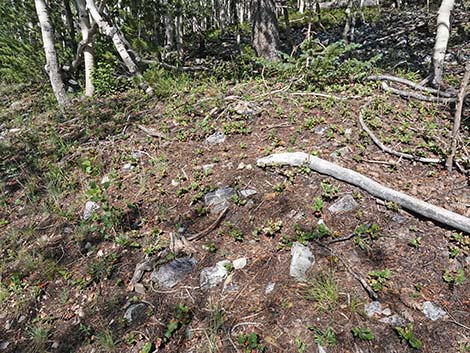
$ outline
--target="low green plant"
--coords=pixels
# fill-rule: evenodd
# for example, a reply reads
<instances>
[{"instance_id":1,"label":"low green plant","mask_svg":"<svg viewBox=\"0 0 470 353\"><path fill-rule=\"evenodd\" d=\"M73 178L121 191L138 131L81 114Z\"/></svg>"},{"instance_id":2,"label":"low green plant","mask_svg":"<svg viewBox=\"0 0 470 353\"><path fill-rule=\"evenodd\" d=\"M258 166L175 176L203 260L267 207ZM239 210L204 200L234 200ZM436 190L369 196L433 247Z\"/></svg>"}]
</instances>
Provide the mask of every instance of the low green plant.
<instances>
[{"instance_id":1,"label":"low green plant","mask_svg":"<svg viewBox=\"0 0 470 353\"><path fill-rule=\"evenodd\" d=\"M326 273L328 274L323 273L319 275L315 278L309 281L305 293L306 298L315 302L315 307L320 310L328 310L330 311L334 309L338 301L339 297L339 289L333 274L332 272Z\"/></svg>"},{"instance_id":2,"label":"low green plant","mask_svg":"<svg viewBox=\"0 0 470 353\"><path fill-rule=\"evenodd\" d=\"M324 330L318 327L314 326L308 326L309 330L313 331L314 335L314 341L318 344L324 347L333 346L335 346L337 342L336 334L334 330L331 326L329 326L325 329Z\"/></svg>"},{"instance_id":3,"label":"low green plant","mask_svg":"<svg viewBox=\"0 0 470 353\"><path fill-rule=\"evenodd\" d=\"M116 78L117 77L114 66L108 62L98 62L93 73L92 78L94 86L95 91L93 92L98 96L104 96L112 94L116 92L118 88L118 82Z\"/></svg>"},{"instance_id":4,"label":"low green plant","mask_svg":"<svg viewBox=\"0 0 470 353\"><path fill-rule=\"evenodd\" d=\"M323 209L323 201L321 197L317 197L315 200L314 204L312 205L312 209L316 217L320 217Z\"/></svg>"},{"instance_id":5,"label":"low green plant","mask_svg":"<svg viewBox=\"0 0 470 353\"><path fill-rule=\"evenodd\" d=\"M102 331L101 331L96 334L96 338L98 343L101 347L101 348L107 352L111 352L115 350L117 344L113 336L112 330L106 329Z\"/></svg>"},{"instance_id":6,"label":"low green plant","mask_svg":"<svg viewBox=\"0 0 470 353\"><path fill-rule=\"evenodd\" d=\"M375 337L369 328L359 327L355 327L351 329L351 331L354 337L359 338L359 339L369 341L374 340Z\"/></svg>"},{"instance_id":7,"label":"low green plant","mask_svg":"<svg viewBox=\"0 0 470 353\"><path fill-rule=\"evenodd\" d=\"M297 336L294 340L295 346L296 344L297 352L300 353L304 353L306 349L306 346L304 342L298 337Z\"/></svg>"},{"instance_id":8,"label":"low green plant","mask_svg":"<svg viewBox=\"0 0 470 353\"><path fill-rule=\"evenodd\" d=\"M401 339L402 342L405 342L409 344L409 346L415 349L421 349L423 345L421 341L415 336L412 325L410 324L409 324L405 327L395 327L395 329L397 333Z\"/></svg>"},{"instance_id":9,"label":"low green plant","mask_svg":"<svg viewBox=\"0 0 470 353\"><path fill-rule=\"evenodd\" d=\"M237 339L238 343L242 346L245 352L246 353L261 353L265 351L265 347L264 345L260 343L260 338L257 333L254 332L248 335L246 334L242 334L238 335Z\"/></svg>"},{"instance_id":10,"label":"low green plant","mask_svg":"<svg viewBox=\"0 0 470 353\"><path fill-rule=\"evenodd\" d=\"M460 285L464 283L466 278L465 277L465 273L463 269L459 269L455 270L446 269L442 277L443 280L447 283L454 286L456 285Z\"/></svg>"},{"instance_id":11,"label":"low green plant","mask_svg":"<svg viewBox=\"0 0 470 353\"><path fill-rule=\"evenodd\" d=\"M44 327L40 325L35 325L37 326L32 326L29 330L29 331L33 345L36 351L44 351L48 342L50 333L49 330Z\"/></svg>"},{"instance_id":12,"label":"low green plant","mask_svg":"<svg viewBox=\"0 0 470 353\"><path fill-rule=\"evenodd\" d=\"M390 269L387 268L383 270L374 270L369 272L368 275L368 282L374 291L378 291L382 290L385 286L387 282L391 277L392 273Z\"/></svg>"},{"instance_id":13,"label":"low green plant","mask_svg":"<svg viewBox=\"0 0 470 353\"><path fill-rule=\"evenodd\" d=\"M320 184L320 186L322 190L322 197L326 200L330 200L334 199L337 195L339 191L339 188L333 185L327 180L323 180Z\"/></svg>"},{"instance_id":14,"label":"low green plant","mask_svg":"<svg viewBox=\"0 0 470 353\"><path fill-rule=\"evenodd\" d=\"M182 304L178 304L175 308L175 316L168 323L166 327L166 331L164 332L163 336L157 339L156 344L157 348L161 349L170 341L173 336L180 328L185 326L189 324L192 319L192 314L190 310L186 305Z\"/></svg>"}]
</instances>

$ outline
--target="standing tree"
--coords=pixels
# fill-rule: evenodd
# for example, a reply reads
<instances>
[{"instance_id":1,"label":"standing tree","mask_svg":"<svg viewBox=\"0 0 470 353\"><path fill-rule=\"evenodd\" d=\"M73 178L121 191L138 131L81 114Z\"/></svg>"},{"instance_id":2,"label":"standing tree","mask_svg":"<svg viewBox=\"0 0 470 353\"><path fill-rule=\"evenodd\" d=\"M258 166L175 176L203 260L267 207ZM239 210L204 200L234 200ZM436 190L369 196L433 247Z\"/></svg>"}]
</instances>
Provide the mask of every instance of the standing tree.
<instances>
[{"instance_id":1,"label":"standing tree","mask_svg":"<svg viewBox=\"0 0 470 353\"><path fill-rule=\"evenodd\" d=\"M274 61L278 59L277 52L280 48L279 29L275 9L275 4L274 0L252 0L252 43L257 55L265 58L269 60Z\"/></svg>"},{"instance_id":2,"label":"standing tree","mask_svg":"<svg viewBox=\"0 0 470 353\"><path fill-rule=\"evenodd\" d=\"M64 106L68 104L69 102L59 70L56 50L54 45L53 30L45 2L44 0L35 0L36 11L41 28L41 30L46 59L46 70L49 76L53 90L59 105Z\"/></svg>"},{"instance_id":3,"label":"standing tree","mask_svg":"<svg viewBox=\"0 0 470 353\"><path fill-rule=\"evenodd\" d=\"M93 36L90 23L88 14L86 8L85 0L76 0L76 5L78 12L80 26L82 37L82 42L84 46L83 53L83 59L85 67L85 96L92 96L94 92L94 87L92 77L93 72L94 68L94 60L93 49L91 45L91 36Z\"/></svg>"},{"instance_id":4,"label":"standing tree","mask_svg":"<svg viewBox=\"0 0 470 353\"><path fill-rule=\"evenodd\" d=\"M454 5L454 0L442 0L437 19L437 30L435 44L433 51L430 82L431 82L433 86L438 87L442 85L443 81L442 77L443 75L443 70L445 55L450 34L450 15Z\"/></svg>"}]
</instances>

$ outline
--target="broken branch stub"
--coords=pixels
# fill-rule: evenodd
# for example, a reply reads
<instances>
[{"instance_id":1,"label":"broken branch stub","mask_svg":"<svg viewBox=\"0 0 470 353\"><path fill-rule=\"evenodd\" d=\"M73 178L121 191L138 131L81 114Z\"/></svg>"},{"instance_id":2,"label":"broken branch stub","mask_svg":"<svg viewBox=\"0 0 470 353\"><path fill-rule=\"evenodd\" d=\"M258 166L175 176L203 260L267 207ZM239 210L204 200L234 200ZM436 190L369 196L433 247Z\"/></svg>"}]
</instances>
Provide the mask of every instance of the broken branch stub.
<instances>
[{"instance_id":1,"label":"broken branch stub","mask_svg":"<svg viewBox=\"0 0 470 353\"><path fill-rule=\"evenodd\" d=\"M377 182L361 174L314 156L301 152L293 153L280 153L261 158L257 160L257 165L261 167L281 165L298 166L307 166L311 169L319 173L324 174L358 187L366 191L372 195L381 199L394 202L406 209L443 224L465 232L470 234L470 218L464 216L447 210L441 207L433 205L403 193L384 186Z\"/></svg>"}]
</instances>

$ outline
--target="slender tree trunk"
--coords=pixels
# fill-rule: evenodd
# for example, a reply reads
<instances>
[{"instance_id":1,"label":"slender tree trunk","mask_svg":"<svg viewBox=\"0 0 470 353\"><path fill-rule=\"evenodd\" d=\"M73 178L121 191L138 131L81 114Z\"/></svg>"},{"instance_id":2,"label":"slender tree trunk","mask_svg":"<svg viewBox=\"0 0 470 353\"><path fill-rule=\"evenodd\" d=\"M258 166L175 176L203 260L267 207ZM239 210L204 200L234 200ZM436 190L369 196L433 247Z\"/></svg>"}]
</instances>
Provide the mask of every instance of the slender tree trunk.
<instances>
[{"instance_id":1,"label":"slender tree trunk","mask_svg":"<svg viewBox=\"0 0 470 353\"><path fill-rule=\"evenodd\" d=\"M83 52L85 69L85 96L92 96L94 92L94 87L92 77L93 72L94 68L94 60L93 49L91 43L85 45ZM85 0L76 0L76 5L78 12L80 26L82 37L82 41L90 42L89 37L91 34L91 26L86 8Z\"/></svg>"},{"instance_id":2,"label":"slender tree trunk","mask_svg":"<svg viewBox=\"0 0 470 353\"><path fill-rule=\"evenodd\" d=\"M283 14L286 30L286 37L289 45L291 51L294 45L294 44L292 39L290 21L289 18L289 2L287 1L283 1L283 6L282 8Z\"/></svg>"},{"instance_id":3,"label":"slender tree trunk","mask_svg":"<svg viewBox=\"0 0 470 353\"><path fill-rule=\"evenodd\" d=\"M252 44L258 56L261 56L269 60L273 61L277 60L277 52L280 48L280 44L278 22L275 11L275 4L274 0L252 0Z\"/></svg>"},{"instance_id":4,"label":"slender tree trunk","mask_svg":"<svg viewBox=\"0 0 470 353\"><path fill-rule=\"evenodd\" d=\"M77 44L76 37L75 28L73 20L73 17L70 5L70 1L68 0L64 0L64 5L66 18L67 26L69 27L70 37L72 49L74 53L77 51Z\"/></svg>"},{"instance_id":5,"label":"slender tree trunk","mask_svg":"<svg viewBox=\"0 0 470 353\"><path fill-rule=\"evenodd\" d=\"M111 38L117 51L131 74L137 74L138 70L137 66L134 62L126 48L124 43L121 38L119 31L115 26L110 25L107 21L103 19L93 0L86 0L87 9L95 22L96 22L98 26L105 34Z\"/></svg>"},{"instance_id":6,"label":"slender tree trunk","mask_svg":"<svg viewBox=\"0 0 470 353\"><path fill-rule=\"evenodd\" d=\"M450 34L450 18L451 12L454 6L454 0L442 0L437 19L437 32L433 51L431 73L431 82L433 86L437 87L442 85L443 81L443 70L445 55Z\"/></svg>"},{"instance_id":7,"label":"slender tree trunk","mask_svg":"<svg viewBox=\"0 0 470 353\"><path fill-rule=\"evenodd\" d=\"M53 90L59 105L65 106L69 104L69 102L61 76L59 72L59 67L57 59L57 54L54 46L53 31L49 16L47 10L46 5L44 0L35 0L36 10L41 28L41 30L46 59L46 70L48 73Z\"/></svg>"},{"instance_id":8,"label":"slender tree trunk","mask_svg":"<svg viewBox=\"0 0 470 353\"><path fill-rule=\"evenodd\" d=\"M165 4L164 22L165 30L165 46L168 50L172 50L175 46L175 22L173 14L173 9L170 1L166 1Z\"/></svg>"}]
</instances>

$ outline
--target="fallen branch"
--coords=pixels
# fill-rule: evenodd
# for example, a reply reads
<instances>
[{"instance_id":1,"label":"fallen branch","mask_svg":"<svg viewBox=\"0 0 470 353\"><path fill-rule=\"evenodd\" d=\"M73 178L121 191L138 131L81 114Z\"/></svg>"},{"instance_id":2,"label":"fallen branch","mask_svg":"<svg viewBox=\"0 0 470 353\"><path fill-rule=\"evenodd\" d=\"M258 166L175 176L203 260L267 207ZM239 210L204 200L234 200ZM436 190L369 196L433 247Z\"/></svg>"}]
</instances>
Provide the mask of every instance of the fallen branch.
<instances>
[{"instance_id":1,"label":"fallen branch","mask_svg":"<svg viewBox=\"0 0 470 353\"><path fill-rule=\"evenodd\" d=\"M457 96L457 100L455 116L452 133L451 144L451 150L449 155L446 161L446 167L449 172L451 172L454 158L457 146L457 139L459 132L461 122L461 118L463 107L464 102L466 94L466 88L469 82L470 78L470 61L468 61L466 65L465 73L463 78L459 92Z\"/></svg>"},{"instance_id":2,"label":"fallen branch","mask_svg":"<svg viewBox=\"0 0 470 353\"><path fill-rule=\"evenodd\" d=\"M366 191L377 198L397 203L403 208L425 217L470 234L470 218L461 215L423 201L403 193L384 186L377 182L361 174L314 156L301 152L295 153L284 153L274 154L257 160L257 165L261 167L278 165L301 166L307 166L311 169L319 173L324 174L358 187Z\"/></svg>"},{"instance_id":3,"label":"fallen branch","mask_svg":"<svg viewBox=\"0 0 470 353\"><path fill-rule=\"evenodd\" d=\"M203 237L211 231L215 229L221 221L228 211L229 209L227 206L220 214L216 220L215 222L205 229L195 234L187 236L186 239L189 241L198 240Z\"/></svg>"},{"instance_id":4,"label":"fallen branch","mask_svg":"<svg viewBox=\"0 0 470 353\"><path fill-rule=\"evenodd\" d=\"M385 82L382 82L382 86L383 90L396 94L408 99L410 98L414 98L419 100L431 102L439 102L446 103L455 102L456 98L449 98L432 96L428 96L413 92L397 89L390 86Z\"/></svg>"},{"instance_id":5,"label":"fallen branch","mask_svg":"<svg viewBox=\"0 0 470 353\"><path fill-rule=\"evenodd\" d=\"M408 86L416 90L429 93L439 97L454 98L454 95L451 93L439 90L434 88L426 87L422 85L406 79L394 76L388 75L375 75L367 77L368 80L377 81L391 81L400 83Z\"/></svg>"},{"instance_id":6,"label":"fallen branch","mask_svg":"<svg viewBox=\"0 0 470 353\"><path fill-rule=\"evenodd\" d=\"M384 145L376 136L367 126L364 121L362 115L362 111L372 102L369 102L362 107L359 113L358 119L361 127L369 136L378 147L383 151L396 156L407 159L424 163L443 163L444 161L443 159L429 158L425 158L414 156L410 154L405 153L396 151Z\"/></svg>"}]
</instances>

